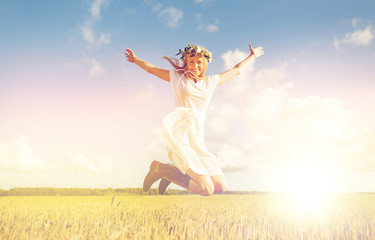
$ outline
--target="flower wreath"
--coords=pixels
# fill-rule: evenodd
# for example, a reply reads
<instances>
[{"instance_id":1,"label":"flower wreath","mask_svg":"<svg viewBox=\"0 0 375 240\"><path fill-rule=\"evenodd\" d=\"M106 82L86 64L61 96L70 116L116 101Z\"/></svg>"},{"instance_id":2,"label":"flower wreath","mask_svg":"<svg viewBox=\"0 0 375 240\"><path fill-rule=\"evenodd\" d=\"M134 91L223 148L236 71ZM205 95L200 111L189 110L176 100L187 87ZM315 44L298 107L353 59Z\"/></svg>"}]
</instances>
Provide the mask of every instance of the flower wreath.
<instances>
[{"instance_id":1,"label":"flower wreath","mask_svg":"<svg viewBox=\"0 0 375 240\"><path fill-rule=\"evenodd\" d=\"M185 60L184 59L187 54L194 53L200 54L206 58L209 63L213 61L214 59L212 56L211 52L204 48L205 47L190 44L189 45L182 50L183 49L179 49L179 53L176 54L176 56L181 54L181 60Z\"/></svg>"}]
</instances>

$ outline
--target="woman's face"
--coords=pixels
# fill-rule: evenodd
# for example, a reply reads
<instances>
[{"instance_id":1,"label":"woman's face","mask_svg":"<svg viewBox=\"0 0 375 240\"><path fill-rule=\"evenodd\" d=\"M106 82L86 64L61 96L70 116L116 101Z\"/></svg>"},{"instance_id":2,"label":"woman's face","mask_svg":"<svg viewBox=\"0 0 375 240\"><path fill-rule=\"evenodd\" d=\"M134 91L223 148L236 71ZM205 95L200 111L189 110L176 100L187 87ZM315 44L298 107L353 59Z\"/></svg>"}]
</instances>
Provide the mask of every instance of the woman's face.
<instances>
[{"instance_id":1,"label":"woman's face","mask_svg":"<svg viewBox=\"0 0 375 240\"><path fill-rule=\"evenodd\" d=\"M197 76L201 76L203 71L205 70L204 60L205 61L207 60L199 54L192 53L188 55L187 62L187 71L191 71L193 73Z\"/></svg>"}]
</instances>

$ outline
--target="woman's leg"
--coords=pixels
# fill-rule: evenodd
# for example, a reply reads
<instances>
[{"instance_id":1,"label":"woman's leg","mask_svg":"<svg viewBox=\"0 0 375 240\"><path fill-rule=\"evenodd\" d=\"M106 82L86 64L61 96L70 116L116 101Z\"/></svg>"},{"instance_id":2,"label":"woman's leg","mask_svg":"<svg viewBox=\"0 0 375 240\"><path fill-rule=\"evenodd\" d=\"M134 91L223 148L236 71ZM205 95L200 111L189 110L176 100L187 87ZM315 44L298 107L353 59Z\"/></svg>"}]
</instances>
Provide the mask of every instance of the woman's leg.
<instances>
[{"instance_id":1,"label":"woman's leg","mask_svg":"<svg viewBox=\"0 0 375 240\"><path fill-rule=\"evenodd\" d=\"M189 176L182 173L179 169L174 166L170 164L165 164L154 160L151 164L150 169L144 180L143 187L143 191L148 192L153 183L160 179L165 179L178 185L184 188L189 189L189 184L190 180L191 180Z\"/></svg>"},{"instance_id":2,"label":"woman's leg","mask_svg":"<svg viewBox=\"0 0 375 240\"><path fill-rule=\"evenodd\" d=\"M201 195L208 196L212 195L214 193L222 193L226 191L227 185L226 181L223 175L211 176L211 177L207 175L201 175L197 174L190 169L189 168L186 174L190 176L193 181L190 181L189 185L189 189L192 191Z\"/></svg>"},{"instance_id":3,"label":"woman's leg","mask_svg":"<svg viewBox=\"0 0 375 240\"><path fill-rule=\"evenodd\" d=\"M187 171L186 175L188 175L191 179L191 181L189 183L189 190L190 190L195 193L199 194L203 196L209 196L213 194L214 190L214 184L211 178L207 175L201 175L196 173L189 168Z\"/></svg>"},{"instance_id":4,"label":"woman's leg","mask_svg":"<svg viewBox=\"0 0 375 240\"><path fill-rule=\"evenodd\" d=\"M214 186L214 193L222 193L226 191L227 185L226 181L223 175L218 175L216 176L212 176L210 177L212 182ZM159 194L164 194L165 191L171 182L170 181L166 179L162 179L159 184ZM198 193L199 195L205 187L199 187L196 185L200 185L194 182L190 183L189 184L189 189L193 188L194 190L191 191ZM199 176L194 179L199 182L205 182L209 181L205 178L203 180L198 177L203 175L198 175ZM211 188L211 187L208 188L210 191L206 192L202 195L210 195ZM197 175L192 170L190 174L193 175ZM168 164L169 165L176 169L179 171L174 165ZM190 186L190 184L192 184L192 186Z\"/></svg>"},{"instance_id":5,"label":"woman's leg","mask_svg":"<svg viewBox=\"0 0 375 240\"><path fill-rule=\"evenodd\" d=\"M225 179L223 175L217 175L215 176L211 176L211 179L214 185L215 190L213 191L216 193L221 193L225 192L227 188L227 184Z\"/></svg>"},{"instance_id":6,"label":"woman's leg","mask_svg":"<svg viewBox=\"0 0 375 240\"><path fill-rule=\"evenodd\" d=\"M212 195L215 190L215 186L213 180L215 180L217 187L221 178L215 176L213 179L207 175L201 175L196 173L190 169L184 174L174 166L169 166L171 165L161 163L157 161L153 161L150 167L150 170L146 176L144 182L143 186L143 190L147 192L150 188L153 183L162 178L174 183L193 192L204 196L208 196Z\"/></svg>"},{"instance_id":7,"label":"woman's leg","mask_svg":"<svg viewBox=\"0 0 375 240\"><path fill-rule=\"evenodd\" d=\"M163 195L168 187L171 183L169 180L163 178L159 183L159 187L158 190L160 195Z\"/></svg>"}]
</instances>

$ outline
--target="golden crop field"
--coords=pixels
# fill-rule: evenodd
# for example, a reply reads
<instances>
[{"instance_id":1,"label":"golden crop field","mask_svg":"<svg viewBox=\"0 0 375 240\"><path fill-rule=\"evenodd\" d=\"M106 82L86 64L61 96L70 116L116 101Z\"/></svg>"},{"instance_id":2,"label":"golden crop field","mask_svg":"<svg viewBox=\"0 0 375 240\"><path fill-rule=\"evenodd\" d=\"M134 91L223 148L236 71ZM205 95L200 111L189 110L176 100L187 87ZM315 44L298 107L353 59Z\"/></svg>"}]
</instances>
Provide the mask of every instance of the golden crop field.
<instances>
[{"instance_id":1,"label":"golden crop field","mask_svg":"<svg viewBox=\"0 0 375 240\"><path fill-rule=\"evenodd\" d=\"M331 196L323 202L316 203L300 204L287 196L274 194L260 195L216 195L209 197L203 197L195 195L173 196L139 196L61 197L0 197L0 239L216 239L375 239L375 194L351 194Z\"/></svg>"}]
</instances>

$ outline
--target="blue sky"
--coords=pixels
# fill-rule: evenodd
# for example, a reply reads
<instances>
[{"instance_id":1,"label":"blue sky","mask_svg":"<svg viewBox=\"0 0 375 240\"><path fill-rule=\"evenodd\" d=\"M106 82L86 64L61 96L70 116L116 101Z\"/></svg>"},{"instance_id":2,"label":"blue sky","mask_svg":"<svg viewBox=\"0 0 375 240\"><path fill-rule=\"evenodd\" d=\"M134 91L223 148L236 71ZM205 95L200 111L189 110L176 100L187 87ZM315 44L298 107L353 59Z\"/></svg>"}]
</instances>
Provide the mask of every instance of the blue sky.
<instances>
[{"instance_id":1,"label":"blue sky","mask_svg":"<svg viewBox=\"0 0 375 240\"><path fill-rule=\"evenodd\" d=\"M264 47L265 55L259 59L240 77L218 89L208 113L206 135L208 148L218 157L232 189L253 190L291 190L291 169L301 172L309 166L322 175L334 172L335 178L326 180L331 182L332 189L346 191L375 191L375 158L372 150L375 145L374 132L375 115L372 107L375 102L375 18L373 13L375 1L224 1L214 0L164 1L148 0L140 1L86 0L82 1L1 1L0 6L0 174L8 178L0 183L0 188L29 186L128 187L140 186L152 158L168 162L164 147L160 140L159 127L164 116L173 109L170 86L125 61L124 50L129 47L141 58L163 68L170 69L170 65L160 56L173 56L189 43L202 45L209 49L216 58L207 71L208 75L219 73L231 67L248 54L248 44ZM284 169L276 174L276 169Z\"/></svg>"}]
</instances>

